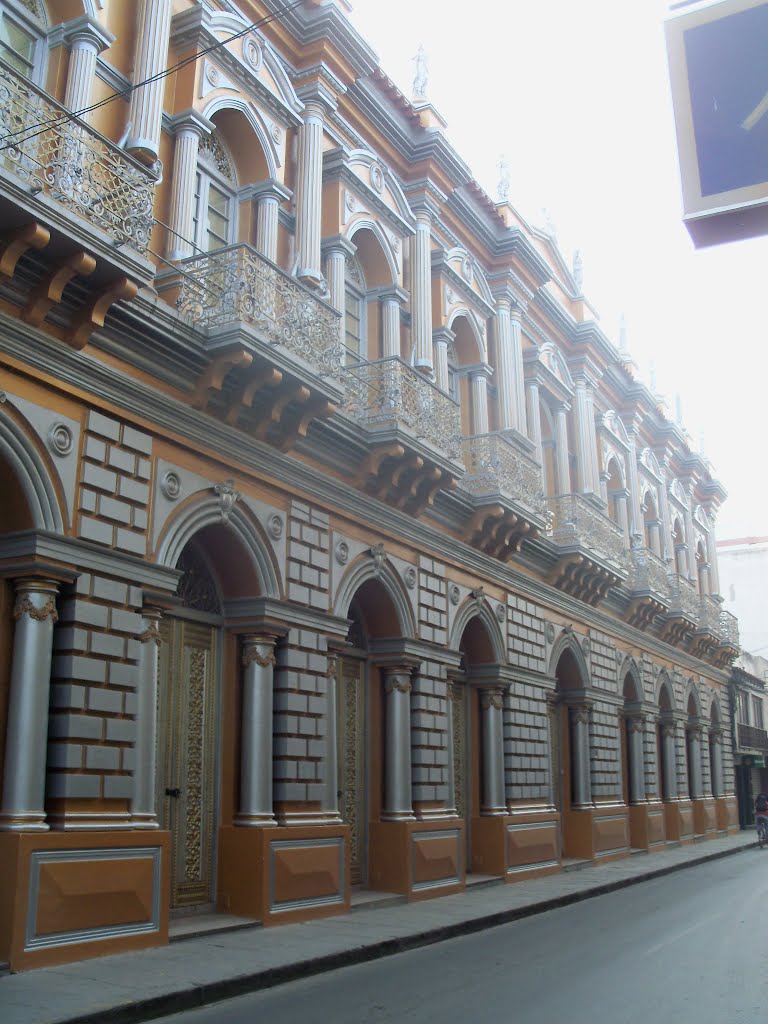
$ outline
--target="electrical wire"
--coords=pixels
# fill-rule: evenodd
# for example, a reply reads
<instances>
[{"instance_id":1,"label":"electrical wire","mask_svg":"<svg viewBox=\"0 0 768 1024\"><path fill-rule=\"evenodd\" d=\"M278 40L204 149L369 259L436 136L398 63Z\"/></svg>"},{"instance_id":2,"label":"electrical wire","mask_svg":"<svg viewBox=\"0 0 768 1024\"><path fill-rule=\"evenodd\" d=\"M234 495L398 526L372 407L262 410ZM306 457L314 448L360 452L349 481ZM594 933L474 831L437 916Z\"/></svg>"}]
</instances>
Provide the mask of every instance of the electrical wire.
<instances>
[{"instance_id":1,"label":"electrical wire","mask_svg":"<svg viewBox=\"0 0 768 1024\"><path fill-rule=\"evenodd\" d=\"M78 111L67 112L59 117L35 123L3 136L3 143L0 147L0 152L13 147L13 140L16 136L23 135L23 142L29 141L51 128L56 128L75 117L81 118L118 98L125 98L137 89L163 79L196 62L202 57L274 21L298 7L303 5L304 0L294 0L278 10L272 12L257 22L250 23L240 31L225 39L220 40L208 47L191 55L178 63L144 80L117 91L97 102Z\"/></svg>"}]
</instances>

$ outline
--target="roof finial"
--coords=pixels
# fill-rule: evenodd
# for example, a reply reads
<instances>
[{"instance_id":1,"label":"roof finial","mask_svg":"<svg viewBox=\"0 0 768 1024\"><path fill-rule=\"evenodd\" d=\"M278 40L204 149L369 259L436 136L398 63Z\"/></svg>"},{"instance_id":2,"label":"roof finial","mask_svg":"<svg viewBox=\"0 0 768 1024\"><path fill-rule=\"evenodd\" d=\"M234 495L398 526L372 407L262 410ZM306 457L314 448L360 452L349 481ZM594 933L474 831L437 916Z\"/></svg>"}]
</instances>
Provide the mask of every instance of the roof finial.
<instances>
[{"instance_id":1,"label":"roof finial","mask_svg":"<svg viewBox=\"0 0 768 1024\"><path fill-rule=\"evenodd\" d=\"M583 294L583 256L580 248L573 251L572 268L573 277L579 294Z\"/></svg>"},{"instance_id":2,"label":"roof finial","mask_svg":"<svg viewBox=\"0 0 768 1024\"><path fill-rule=\"evenodd\" d=\"M497 191L497 198L499 203L507 202L509 198L510 180L510 165L503 153L499 160L498 167L499 175Z\"/></svg>"},{"instance_id":3,"label":"roof finial","mask_svg":"<svg viewBox=\"0 0 768 1024\"><path fill-rule=\"evenodd\" d=\"M415 76L413 81L412 94L413 100L425 101L427 98L428 74L428 63L426 53L423 44L420 44L416 55L413 59L416 65Z\"/></svg>"},{"instance_id":4,"label":"roof finial","mask_svg":"<svg viewBox=\"0 0 768 1024\"><path fill-rule=\"evenodd\" d=\"M620 355L625 356L629 355L627 336L627 328L626 315L622 311L619 321L619 351Z\"/></svg>"},{"instance_id":5,"label":"roof finial","mask_svg":"<svg viewBox=\"0 0 768 1024\"><path fill-rule=\"evenodd\" d=\"M555 242L557 234L557 229L552 216L551 211L546 207L542 207L543 231Z\"/></svg>"}]
</instances>

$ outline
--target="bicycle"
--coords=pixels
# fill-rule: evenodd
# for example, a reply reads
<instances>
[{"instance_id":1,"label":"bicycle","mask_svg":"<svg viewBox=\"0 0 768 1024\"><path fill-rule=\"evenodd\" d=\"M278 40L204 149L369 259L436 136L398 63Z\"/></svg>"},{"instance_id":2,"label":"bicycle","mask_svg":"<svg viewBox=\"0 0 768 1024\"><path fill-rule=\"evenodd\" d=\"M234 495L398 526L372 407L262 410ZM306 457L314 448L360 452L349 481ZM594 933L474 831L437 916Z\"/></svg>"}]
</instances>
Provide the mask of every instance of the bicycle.
<instances>
[{"instance_id":1,"label":"bicycle","mask_svg":"<svg viewBox=\"0 0 768 1024\"><path fill-rule=\"evenodd\" d=\"M768 844L768 816L761 815L757 817L756 823L758 844L761 849Z\"/></svg>"}]
</instances>

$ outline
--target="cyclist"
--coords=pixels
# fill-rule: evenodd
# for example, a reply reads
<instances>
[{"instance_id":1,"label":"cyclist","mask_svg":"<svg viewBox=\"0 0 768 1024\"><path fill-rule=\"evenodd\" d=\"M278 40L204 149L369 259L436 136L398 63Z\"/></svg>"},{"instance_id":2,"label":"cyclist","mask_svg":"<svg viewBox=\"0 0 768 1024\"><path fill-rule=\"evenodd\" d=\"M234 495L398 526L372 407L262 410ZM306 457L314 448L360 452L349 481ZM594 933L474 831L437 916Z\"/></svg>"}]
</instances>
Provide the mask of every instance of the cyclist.
<instances>
[{"instance_id":1,"label":"cyclist","mask_svg":"<svg viewBox=\"0 0 768 1024\"><path fill-rule=\"evenodd\" d=\"M758 837L762 838L761 835L765 836L768 832L768 796L762 791L755 800L755 814L756 828L758 833Z\"/></svg>"}]
</instances>

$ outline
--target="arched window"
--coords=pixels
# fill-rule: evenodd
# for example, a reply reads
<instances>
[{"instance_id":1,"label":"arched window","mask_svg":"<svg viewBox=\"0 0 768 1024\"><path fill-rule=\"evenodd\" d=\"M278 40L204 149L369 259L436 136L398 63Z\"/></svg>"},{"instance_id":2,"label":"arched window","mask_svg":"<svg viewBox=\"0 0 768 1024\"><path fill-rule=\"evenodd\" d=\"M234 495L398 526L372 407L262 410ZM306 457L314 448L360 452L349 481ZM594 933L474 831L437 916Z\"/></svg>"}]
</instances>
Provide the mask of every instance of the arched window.
<instances>
[{"instance_id":1,"label":"arched window","mask_svg":"<svg viewBox=\"0 0 768 1024\"><path fill-rule=\"evenodd\" d=\"M366 356L367 325L366 320L366 298L367 286L362 266L357 258L352 257L347 259L345 283L345 348L344 357L345 365L355 365Z\"/></svg>"},{"instance_id":2,"label":"arched window","mask_svg":"<svg viewBox=\"0 0 768 1024\"><path fill-rule=\"evenodd\" d=\"M237 180L233 161L220 138L214 133L201 142L199 151L193 214L194 242L198 249L208 252L227 246L235 240L236 226L236 198Z\"/></svg>"},{"instance_id":3,"label":"arched window","mask_svg":"<svg viewBox=\"0 0 768 1024\"><path fill-rule=\"evenodd\" d=\"M39 17L35 17L29 10L29 5L22 4L19 0L6 0L0 7L0 57L26 78L40 85L45 49L45 29Z\"/></svg>"}]
</instances>

